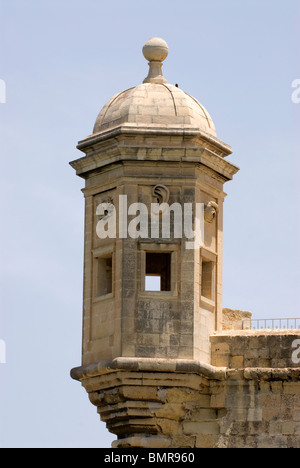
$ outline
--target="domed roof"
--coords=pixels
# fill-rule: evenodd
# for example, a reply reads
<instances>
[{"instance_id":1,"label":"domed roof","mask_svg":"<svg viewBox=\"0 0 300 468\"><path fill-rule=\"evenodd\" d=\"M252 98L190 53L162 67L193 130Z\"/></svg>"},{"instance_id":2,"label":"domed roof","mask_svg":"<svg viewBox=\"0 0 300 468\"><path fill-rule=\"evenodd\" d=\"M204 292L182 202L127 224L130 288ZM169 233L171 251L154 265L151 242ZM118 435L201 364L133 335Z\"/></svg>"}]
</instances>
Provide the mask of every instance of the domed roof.
<instances>
[{"instance_id":1,"label":"domed roof","mask_svg":"<svg viewBox=\"0 0 300 468\"><path fill-rule=\"evenodd\" d=\"M162 62L168 55L168 46L164 40L157 38L152 38L144 45L143 52L145 58L149 60L149 73L143 84L137 86L124 91L116 95L108 101L99 114L95 124L93 133L98 134L117 127L122 126L133 128L139 127L156 128L192 128L216 137L216 131L212 120L206 109L194 98L180 89L176 86L169 84L162 74L161 68Z\"/></svg>"},{"instance_id":2,"label":"domed roof","mask_svg":"<svg viewBox=\"0 0 300 468\"><path fill-rule=\"evenodd\" d=\"M161 84L145 83L122 92L113 97L103 108L96 121L94 129L94 133L98 133L125 124L130 124L135 126L144 125L155 127L162 127L175 126L196 128L212 135L216 136L216 131L212 120L209 114L201 104L197 100L173 85L167 84Z\"/></svg>"}]
</instances>

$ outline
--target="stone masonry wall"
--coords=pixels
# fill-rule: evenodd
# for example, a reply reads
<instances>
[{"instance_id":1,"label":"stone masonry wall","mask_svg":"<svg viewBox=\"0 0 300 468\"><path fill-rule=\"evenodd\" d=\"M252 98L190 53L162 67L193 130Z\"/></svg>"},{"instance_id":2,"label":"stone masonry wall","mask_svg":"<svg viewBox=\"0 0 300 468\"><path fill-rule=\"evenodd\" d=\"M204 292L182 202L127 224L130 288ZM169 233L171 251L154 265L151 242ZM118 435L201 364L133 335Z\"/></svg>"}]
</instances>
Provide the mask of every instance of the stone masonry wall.
<instances>
[{"instance_id":1,"label":"stone masonry wall","mask_svg":"<svg viewBox=\"0 0 300 468\"><path fill-rule=\"evenodd\" d=\"M300 448L300 395L299 370L248 370L241 371L229 371L226 383L222 386L217 386L219 393L219 405L226 407L224 417L219 419L220 429L216 447L223 448Z\"/></svg>"},{"instance_id":2,"label":"stone masonry wall","mask_svg":"<svg viewBox=\"0 0 300 468\"><path fill-rule=\"evenodd\" d=\"M74 369L72 373L73 378L80 380L89 394L90 400L97 408L102 420L106 422L108 430L119 438L112 446L122 448L134 447L157 448L300 448L300 367L245 367L232 366L243 363L241 359L227 352L229 367L212 366L191 360L182 360L122 358ZM279 350L287 352L285 346L279 346L288 342L288 337L279 334L273 338ZM223 345L231 337L219 335L212 337L213 347L223 339ZM231 352L235 349L232 342L228 347ZM265 335L263 339L272 340L271 335ZM245 356L251 347L244 350ZM278 364L284 360L279 357Z\"/></svg>"},{"instance_id":3,"label":"stone masonry wall","mask_svg":"<svg viewBox=\"0 0 300 468\"><path fill-rule=\"evenodd\" d=\"M237 331L232 330L211 336L212 365L219 367L238 368L291 368L300 366L298 360L293 358L295 350L295 346L299 337L299 330L295 331L291 330L241 330Z\"/></svg>"},{"instance_id":4,"label":"stone masonry wall","mask_svg":"<svg viewBox=\"0 0 300 468\"><path fill-rule=\"evenodd\" d=\"M288 374L273 376L268 374L230 373L225 382L211 381L194 376L194 382L198 381L198 389L187 387L170 387L168 382L158 388L149 387L143 388L142 394L145 405L151 412L151 421L153 425L150 431L144 427L145 421L139 419L140 431L132 441L125 433L115 444L116 447L145 446L145 441L151 446L151 437L157 437L153 441L155 447L161 446L170 448L300 448L300 396L299 371L292 376ZM127 387L126 399L133 398Z\"/></svg>"}]
</instances>

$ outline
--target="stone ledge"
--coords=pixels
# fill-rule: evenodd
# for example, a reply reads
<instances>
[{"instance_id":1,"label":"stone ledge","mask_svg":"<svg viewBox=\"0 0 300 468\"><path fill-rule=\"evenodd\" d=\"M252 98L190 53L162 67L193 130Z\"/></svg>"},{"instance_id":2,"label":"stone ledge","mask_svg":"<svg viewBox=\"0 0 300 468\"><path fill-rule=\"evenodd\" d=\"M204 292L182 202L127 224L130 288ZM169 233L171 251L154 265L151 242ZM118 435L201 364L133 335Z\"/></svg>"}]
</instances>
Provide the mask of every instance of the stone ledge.
<instances>
[{"instance_id":1,"label":"stone ledge","mask_svg":"<svg viewBox=\"0 0 300 468\"><path fill-rule=\"evenodd\" d=\"M85 366L76 367L71 370L71 376L74 380L83 381L95 377L120 371L167 373L195 374L202 375L209 379L221 381L230 379L263 380L285 380L300 381L300 367L290 368L274 368L252 367L231 369L223 367L215 367L198 361L188 360L177 360L138 358L116 358L116 359L89 364Z\"/></svg>"},{"instance_id":2,"label":"stone ledge","mask_svg":"<svg viewBox=\"0 0 300 468\"><path fill-rule=\"evenodd\" d=\"M258 381L262 380L267 381L293 381L297 382L300 381L300 368L271 368L273 369L267 368L245 368L243 373L246 380L254 380Z\"/></svg>"},{"instance_id":3,"label":"stone ledge","mask_svg":"<svg viewBox=\"0 0 300 468\"><path fill-rule=\"evenodd\" d=\"M211 379L220 380L224 380L226 377L226 369L221 367L215 367L199 361L189 360L177 360L142 358L133 358L122 357L111 360L102 361L74 368L71 371L71 377L75 380L83 381L83 380L87 379L119 370L149 372L164 372L198 374L200 374Z\"/></svg>"},{"instance_id":4,"label":"stone ledge","mask_svg":"<svg viewBox=\"0 0 300 468\"><path fill-rule=\"evenodd\" d=\"M200 139L211 144L213 148L221 153L222 157L227 156L232 153L232 148L218 138L198 128L191 125L159 124L152 123L147 125L137 123L129 124L131 123L126 123L96 134L90 135L83 140L79 141L77 147L80 150L84 152L92 145L94 145L110 139L114 139L120 135L139 135L146 136L150 135L159 136L182 136L183 138L192 137Z\"/></svg>"}]
</instances>

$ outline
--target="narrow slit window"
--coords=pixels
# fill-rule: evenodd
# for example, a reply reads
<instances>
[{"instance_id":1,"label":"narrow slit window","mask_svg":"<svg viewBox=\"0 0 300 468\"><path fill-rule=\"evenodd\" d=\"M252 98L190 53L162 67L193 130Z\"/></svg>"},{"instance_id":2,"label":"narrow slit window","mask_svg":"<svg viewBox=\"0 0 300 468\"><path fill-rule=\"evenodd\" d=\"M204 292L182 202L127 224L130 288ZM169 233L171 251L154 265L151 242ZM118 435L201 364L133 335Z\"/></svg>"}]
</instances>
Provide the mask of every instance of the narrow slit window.
<instances>
[{"instance_id":1,"label":"narrow slit window","mask_svg":"<svg viewBox=\"0 0 300 468\"><path fill-rule=\"evenodd\" d=\"M111 256L103 258L98 258L97 260L98 266L97 289L97 296L103 296L112 293L112 254Z\"/></svg>"},{"instance_id":2,"label":"narrow slit window","mask_svg":"<svg viewBox=\"0 0 300 468\"><path fill-rule=\"evenodd\" d=\"M171 253L151 253L147 252L146 257L145 288L146 291L171 291Z\"/></svg>"},{"instance_id":3,"label":"narrow slit window","mask_svg":"<svg viewBox=\"0 0 300 468\"><path fill-rule=\"evenodd\" d=\"M201 287L201 296L202 296L210 300L214 301L215 297L214 290L215 286L214 275L215 270L215 266L214 262L210 261L207 261L203 259L202 262L202 266Z\"/></svg>"}]
</instances>

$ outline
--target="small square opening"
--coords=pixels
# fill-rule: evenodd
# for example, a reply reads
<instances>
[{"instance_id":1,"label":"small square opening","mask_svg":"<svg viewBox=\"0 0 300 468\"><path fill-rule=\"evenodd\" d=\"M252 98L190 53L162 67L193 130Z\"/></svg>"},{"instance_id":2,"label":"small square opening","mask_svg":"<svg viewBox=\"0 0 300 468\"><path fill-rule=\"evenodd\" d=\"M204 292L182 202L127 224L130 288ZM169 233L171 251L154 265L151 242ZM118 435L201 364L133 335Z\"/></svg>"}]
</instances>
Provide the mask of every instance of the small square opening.
<instances>
[{"instance_id":1,"label":"small square opening","mask_svg":"<svg viewBox=\"0 0 300 468\"><path fill-rule=\"evenodd\" d=\"M152 276L149 275L145 277L145 290L148 291L161 291L161 277L152 275Z\"/></svg>"},{"instance_id":2,"label":"small square opening","mask_svg":"<svg viewBox=\"0 0 300 468\"><path fill-rule=\"evenodd\" d=\"M96 295L99 296L103 296L112 293L112 255L111 255L104 258L98 258L97 261L98 265L97 286L97 291Z\"/></svg>"},{"instance_id":3,"label":"small square opening","mask_svg":"<svg viewBox=\"0 0 300 468\"><path fill-rule=\"evenodd\" d=\"M146 255L145 290L148 291L171 291L171 253L157 253L147 252Z\"/></svg>"}]
</instances>

